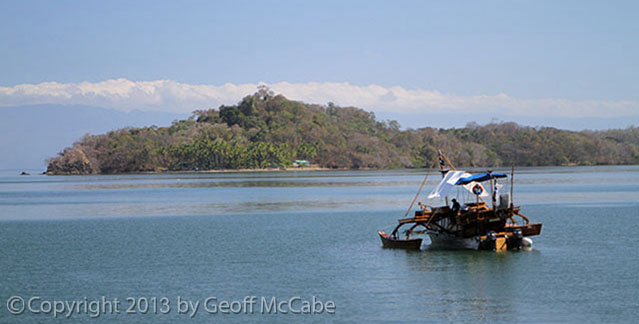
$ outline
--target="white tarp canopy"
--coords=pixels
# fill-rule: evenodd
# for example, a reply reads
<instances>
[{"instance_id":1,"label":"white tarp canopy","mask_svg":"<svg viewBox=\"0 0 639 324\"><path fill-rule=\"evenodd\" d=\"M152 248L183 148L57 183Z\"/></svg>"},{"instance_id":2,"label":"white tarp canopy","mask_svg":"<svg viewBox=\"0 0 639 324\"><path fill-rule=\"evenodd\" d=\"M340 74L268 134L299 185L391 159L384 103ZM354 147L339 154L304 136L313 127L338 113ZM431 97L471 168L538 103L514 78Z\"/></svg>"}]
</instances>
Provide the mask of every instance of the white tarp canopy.
<instances>
[{"instance_id":1,"label":"white tarp canopy","mask_svg":"<svg viewBox=\"0 0 639 324\"><path fill-rule=\"evenodd\" d=\"M460 178L468 177L472 175L464 171L454 171L450 170L452 171L448 171L437 187L429 194L427 198L429 199L446 197L455 186L455 185ZM472 188L476 185L480 185L484 189L478 182L472 182L462 186L472 193ZM483 197L488 197L489 193L485 190L483 190L480 196Z\"/></svg>"}]
</instances>

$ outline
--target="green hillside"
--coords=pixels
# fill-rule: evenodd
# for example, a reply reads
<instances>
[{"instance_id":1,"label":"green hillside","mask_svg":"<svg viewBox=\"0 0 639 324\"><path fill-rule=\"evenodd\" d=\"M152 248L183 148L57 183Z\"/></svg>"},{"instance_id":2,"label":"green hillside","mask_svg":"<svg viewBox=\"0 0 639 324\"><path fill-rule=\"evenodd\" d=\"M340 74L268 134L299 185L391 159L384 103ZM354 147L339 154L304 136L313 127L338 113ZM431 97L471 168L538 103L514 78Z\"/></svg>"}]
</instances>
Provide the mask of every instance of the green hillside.
<instances>
[{"instance_id":1,"label":"green hillside","mask_svg":"<svg viewBox=\"0 0 639 324\"><path fill-rule=\"evenodd\" d=\"M412 168L427 167L441 148L453 162L461 166L494 166L515 164L521 166L621 164L639 164L639 128L634 127L622 130L572 132L553 128L536 128L520 126L514 123L495 123L482 126L470 124L464 128L442 129L429 128L401 130L397 122L376 121L374 114L358 108L314 105L293 101L261 88L256 94L246 97L236 105L195 111L189 119L174 122L170 127L125 128L100 135L87 135L49 161L47 173L52 174L104 174L155 171L181 171L223 169L241 169L291 166L294 160L303 159L326 168Z\"/></svg>"}]
</instances>

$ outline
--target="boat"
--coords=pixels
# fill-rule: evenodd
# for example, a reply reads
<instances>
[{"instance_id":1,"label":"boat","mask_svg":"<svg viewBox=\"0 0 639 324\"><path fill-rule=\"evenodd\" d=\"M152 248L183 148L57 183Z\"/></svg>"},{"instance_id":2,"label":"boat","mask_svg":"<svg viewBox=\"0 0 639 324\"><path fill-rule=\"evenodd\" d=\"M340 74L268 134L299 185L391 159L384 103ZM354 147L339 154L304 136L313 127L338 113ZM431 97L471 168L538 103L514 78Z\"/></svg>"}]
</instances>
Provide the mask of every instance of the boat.
<instances>
[{"instance_id":1,"label":"boat","mask_svg":"<svg viewBox=\"0 0 639 324\"><path fill-rule=\"evenodd\" d=\"M390 234L385 233L381 230L378 230L378 233L382 242L383 247L386 248L408 249L411 250L419 250L421 247L423 239L422 238L402 239L398 239L394 236Z\"/></svg>"},{"instance_id":2,"label":"boat","mask_svg":"<svg viewBox=\"0 0 639 324\"><path fill-rule=\"evenodd\" d=\"M384 248L421 249L423 239L417 236L425 233L430 239L429 249L460 249L500 251L532 248L533 240L529 237L541 234L542 223L531 223L527 216L521 214L521 206L515 206L513 201L514 165L511 169L510 182L510 193L500 193L504 186L498 182L509 177L508 175L490 170L476 174L471 174L462 170L457 170L444 154L440 150L438 156L429 169L416 195L403 218L398 219L398 223L390 234L377 230ZM413 217L407 217L413 208L433 168L438 161L442 179L427 197L429 201L444 199L446 205L432 206L418 202ZM457 194L453 195L454 190Z\"/></svg>"}]
</instances>

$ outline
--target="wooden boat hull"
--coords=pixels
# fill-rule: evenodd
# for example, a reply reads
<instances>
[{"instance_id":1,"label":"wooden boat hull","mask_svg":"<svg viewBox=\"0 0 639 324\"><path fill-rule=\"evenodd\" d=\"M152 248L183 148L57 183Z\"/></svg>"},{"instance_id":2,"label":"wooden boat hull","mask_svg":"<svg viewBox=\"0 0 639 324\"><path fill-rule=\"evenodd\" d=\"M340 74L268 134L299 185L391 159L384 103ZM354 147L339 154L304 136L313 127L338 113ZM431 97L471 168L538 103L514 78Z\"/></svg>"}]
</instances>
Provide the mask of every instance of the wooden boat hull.
<instances>
[{"instance_id":1,"label":"wooden boat hull","mask_svg":"<svg viewBox=\"0 0 639 324\"><path fill-rule=\"evenodd\" d=\"M418 250L421 248L422 242L421 238L402 240L392 238L391 235L387 234L380 230L377 231L380 237L383 247L386 248L401 249Z\"/></svg>"},{"instance_id":2,"label":"wooden boat hull","mask_svg":"<svg viewBox=\"0 0 639 324\"><path fill-rule=\"evenodd\" d=\"M543 223L529 223L531 224L519 225L513 225L505 227L506 231L511 232L515 230L515 229L519 229L521 230L524 237L528 236L532 236L539 235L541 234L542 224Z\"/></svg>"}]
</instances>

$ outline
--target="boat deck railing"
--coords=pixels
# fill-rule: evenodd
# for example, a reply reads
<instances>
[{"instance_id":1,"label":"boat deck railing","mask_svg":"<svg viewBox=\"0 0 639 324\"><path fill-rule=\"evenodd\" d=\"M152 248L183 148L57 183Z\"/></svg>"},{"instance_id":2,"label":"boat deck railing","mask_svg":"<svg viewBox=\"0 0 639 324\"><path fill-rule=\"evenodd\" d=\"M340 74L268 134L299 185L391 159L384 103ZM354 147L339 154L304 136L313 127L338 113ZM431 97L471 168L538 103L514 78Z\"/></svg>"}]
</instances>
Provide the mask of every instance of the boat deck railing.
<instances>
[{"instance_id":1,"label":"boat deck railing","mask_svg":"<svg viewBox=\"0 0 639 324\"><path fill-rule=\"evenodd\" d=\"M398 219L399 224L413 223L428 222L433 217L444 214L448 214L452 211L449 207L446 206L442 207L437 207L430 211L428 210L417 211L414 217ZM466 218L473 218L477 215L481 215L480 218L488 217L487 213L492 213L494 210L485 204L481 203L478 206L474 205L465 205L463 210L457 215L466 220L465 223L471 221ZM520 211L520 206L513 206L508 212L509 216L516 214ZM500 211L502 214L504 211ZM461 220L460 223L464 223Z\"/></svg>"}]
</instances>

